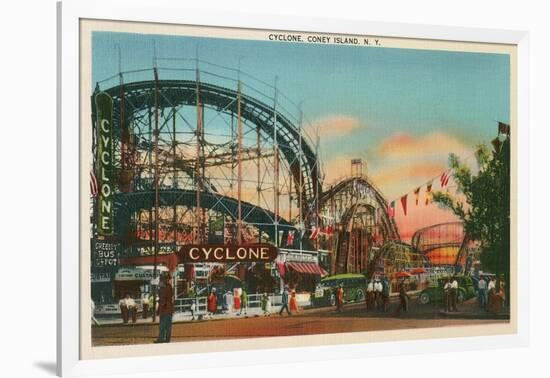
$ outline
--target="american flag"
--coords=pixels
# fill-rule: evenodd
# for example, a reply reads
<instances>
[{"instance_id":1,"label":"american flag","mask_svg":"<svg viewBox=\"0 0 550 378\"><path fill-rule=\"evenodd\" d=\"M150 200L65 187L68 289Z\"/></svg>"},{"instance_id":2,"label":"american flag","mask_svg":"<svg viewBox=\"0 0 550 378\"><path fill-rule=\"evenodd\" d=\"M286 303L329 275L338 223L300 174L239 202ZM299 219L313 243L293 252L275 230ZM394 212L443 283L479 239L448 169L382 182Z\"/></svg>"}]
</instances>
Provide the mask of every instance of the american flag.
<instances>
[{"instance_id":1,"label":"american flag","mask_svg":"<svg viewBox=\"0 0 550 378\"><path fill-rule=\"evenodd\" d=\"M509 136L510 134L510 125L502 122L498 122L498 133L501 134L505 134Z\"/></svg>"},{"instance_id":2,"label":"american flag","mask_svg":"<svg viewBox=\"0 0 550 378\"><path fill-rule=\"evenodd\" d=\"M448 184L450 176L450 172L448 171L446 172L444 172L440 178L440 180L441 188L445 187Z\"/></svg>"},{"instance_id":3,"label":"american flag","mask_svg":"<svg viewBox=\"0 0 550 378\"><path fill-rule=\"evenodd\" d=\"M92 197L96 197L98 194L98 184L97 179L93 171L90 171L90 190Z\"/></svg>"},{"instance_id":4,"label":"american flag","mask_svg":"<svg viewBox=\"0 0 550 378\"><path fill-rule=\"evenodd\" d=\"M287 238L287 246L292 246L294 242L294 231L288 231Z\"/></svg>"},{"instance_id":5,"label":"american flag","mask_svg":"<svg viewBox=\"0 0 550 378\"><path fill-rule=\"evenodd\" d=\"M310 240L316 240L319 234L319 228L318 228L314 226L313 225L310 236Z\"/></svg>"}]
</instances>

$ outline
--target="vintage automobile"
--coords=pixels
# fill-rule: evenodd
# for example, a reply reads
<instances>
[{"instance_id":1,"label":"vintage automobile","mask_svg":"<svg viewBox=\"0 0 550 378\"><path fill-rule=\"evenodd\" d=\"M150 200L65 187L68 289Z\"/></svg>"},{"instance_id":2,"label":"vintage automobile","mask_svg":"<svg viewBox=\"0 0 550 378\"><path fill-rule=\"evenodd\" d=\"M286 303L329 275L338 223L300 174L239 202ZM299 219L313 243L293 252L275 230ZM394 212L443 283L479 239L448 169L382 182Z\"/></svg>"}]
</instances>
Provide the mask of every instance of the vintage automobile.
<instances>
[{"instance_id":1,"label":"vintage automobile","mask_svg":"<svg viewBox=\"0 0 550 378\"><path fill-rule=\"evenodd\" d=\"M439 278L436 284L425 289L419 294L419 302L422 304L434 303L443 301L445 296L444 292L444 288L447 278ZM476 289L473 280L468 276L457 276L456 278L459 286L457 296L457 302L461 303L464 301L476 296Z\"/></svg>"},{"instance_id":2,"label":"vintage automobile","mask_svg":"<svg viewBox=\"0 0 550 378\"><path fill-rule=\"evenodd\" d=\"M323 278L316 287L312 302L314 306L334 306L336 303L336 290L342 283L344 291L344 303L360 301L364 300L366 291L367 281L366 276L362 274L355 274L348 273Z\"/></svg>"}]
</instances>

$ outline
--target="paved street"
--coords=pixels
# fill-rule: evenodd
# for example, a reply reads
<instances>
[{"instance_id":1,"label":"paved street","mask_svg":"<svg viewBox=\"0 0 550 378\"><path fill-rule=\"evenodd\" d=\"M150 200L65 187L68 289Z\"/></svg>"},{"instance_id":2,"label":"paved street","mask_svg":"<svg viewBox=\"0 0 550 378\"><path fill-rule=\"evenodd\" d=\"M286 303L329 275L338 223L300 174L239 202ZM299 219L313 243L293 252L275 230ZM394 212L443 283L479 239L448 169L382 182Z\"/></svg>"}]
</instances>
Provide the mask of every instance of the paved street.
<instances>
[{"instance_id":1,"label":"paved street","mask_svg":"<svg viewBox=\"0 0 550 378\"><path fill-rule=\"evenodd\" d=\"M259 337L287 336L360 331L389 330L412 328L421 328L466 325L504 323L507 319L494 319L491 315L478 310L475 300L470 300L459 307L459 313L451 318L441 313L439 307L434 305L420 305L415 301L411 301L410 313L397 316L395 312L396 304L392 303L391 310L387 313L375 311L366 312L363 304L348 304L342 313L336 313L333 307L304 310L291 316L280 316L276 314L269 317L251 316L246 318L218 319L173 323L172 342ZM158 324L139 323L134 325L109 325L92 328L93 346L152 343L158 335ZM461 318L461 314L469 315Z\"/></svg>"}]
</instances>

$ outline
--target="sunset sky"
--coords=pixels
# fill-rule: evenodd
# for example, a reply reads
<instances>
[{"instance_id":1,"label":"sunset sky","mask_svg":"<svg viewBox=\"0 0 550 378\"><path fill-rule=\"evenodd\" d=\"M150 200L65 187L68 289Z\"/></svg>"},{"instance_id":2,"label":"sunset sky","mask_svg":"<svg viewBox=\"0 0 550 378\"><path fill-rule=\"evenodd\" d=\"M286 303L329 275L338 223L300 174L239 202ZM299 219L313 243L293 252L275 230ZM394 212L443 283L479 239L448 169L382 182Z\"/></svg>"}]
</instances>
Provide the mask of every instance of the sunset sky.
<instances>
[{"instance_id":1,"label":"sunset sky","mask_svg":"<svg viewBox=\"0 0 550 378\"><path fill-rule=\"evenodd\" d=\"M436 218L443 222L453 218L434 206L415 207L412 191L446 170L450 151L465 157L470 157L477 143L487 143L496 136L497 121L509 123L510 73L509 56L500 54L473 53L333 45L297 44L279 42L218 39L93 32L93 83L118 73L118 59L115 46L120 45L122 71L151 67L154 40L158 56L195 58L197 50L200 59L231 67L236 67L270 84L278 77L278 88L295 104L301 103L309 134L319 133L322 160L328 183L350 172L350 158L362 158L367 166L365 171L389 200L396 199L398 223L404 233ZM416 221L408 224L401 211L398 197L409 192L409 218ZM440 189L436 179L433 190Z\"/></svg>"}]
</instances>

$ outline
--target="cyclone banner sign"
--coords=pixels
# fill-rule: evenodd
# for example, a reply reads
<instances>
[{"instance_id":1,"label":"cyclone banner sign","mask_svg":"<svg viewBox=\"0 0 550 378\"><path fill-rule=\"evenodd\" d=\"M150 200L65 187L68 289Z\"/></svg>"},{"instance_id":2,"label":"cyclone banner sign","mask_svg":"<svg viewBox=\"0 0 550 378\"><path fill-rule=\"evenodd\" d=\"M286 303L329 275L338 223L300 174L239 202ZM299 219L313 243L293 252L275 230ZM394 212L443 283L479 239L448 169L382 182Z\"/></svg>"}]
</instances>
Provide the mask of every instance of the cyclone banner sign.
<instances>
[{"instance_id":1,"label":"cyclone banner sign","mask_svg":"<svg viewBox=\"0 0 550 378\"><path fill-rule=\"evenodd\" d=\"M113 134L112 130L113 112L113 101L110 95L104 92L100 92L95 96L95 100L97 112L97 125L98 135L97 162L99 190L98 197L98 212L97 225L98 233L102 235L113 235L113 192L114 188L113 183Z\"/></svg>"},{"instance_id":2,"label":"cyclone banner sign","mask_svg":"<svg viewBox=\"0 0 550 378\"><path fill-rule=\"evenodd\" d=\"M278 248L268 244L233 245L219 244L195 245L183 245L179 252L179 256L183 262L190 263L223 263L246 262L272 262L278 257Z\"/></svg>"}]
</instances>

